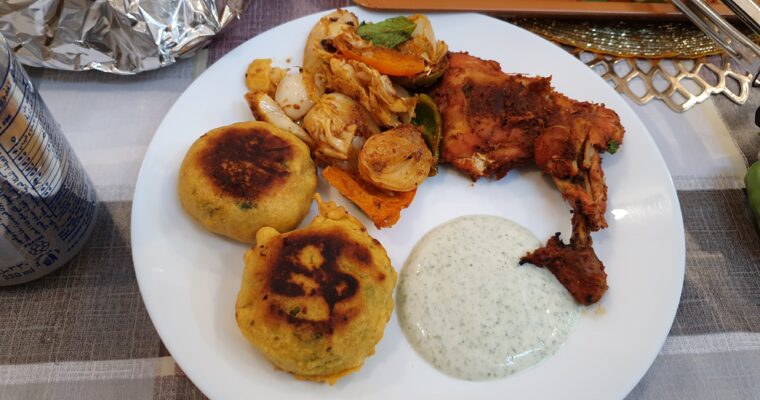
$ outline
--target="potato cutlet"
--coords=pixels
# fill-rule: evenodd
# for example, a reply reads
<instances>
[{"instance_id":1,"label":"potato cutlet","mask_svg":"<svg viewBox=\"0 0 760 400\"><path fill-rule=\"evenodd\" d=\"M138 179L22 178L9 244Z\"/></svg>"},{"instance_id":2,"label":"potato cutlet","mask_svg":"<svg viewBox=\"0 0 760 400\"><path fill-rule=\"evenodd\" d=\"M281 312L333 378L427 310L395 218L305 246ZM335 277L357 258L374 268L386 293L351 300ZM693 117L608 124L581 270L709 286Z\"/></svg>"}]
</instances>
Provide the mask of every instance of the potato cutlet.
<instances>
[{"instance_id":1,"label":"potato cutlet","mask_svg":"<svg viewBox=\"0 0 760 400\"><path fill-rule=\"evenodd\" d=\"M295 228L309 211L317 183L316 168L306 145L292 134L263 122L244 122L214 129L199 138L190 148L184 159L179 172L178 191L181 204L187 212L205 227L213 232L247 243L254 243L257 230L265 225L284 231Z\"/></svg>"},{"instance_id":2,"label":"potato cutlet","mask_svg":"<svg viewBox=\"0 0 760 400\"><path fill-rule=\"evenodd\" d=\"M334 202L323 203L317 194L317 200L320 213L308 227L282 234L269 227L262 228L257 235L257 245L246 252L244 274L236 305L236 320L241 331L277 368L291 373L301 379L333 384L344 375L357 371L382 337L393 308L393 292L398 276L381 244L370 236L362 224Z\"/></svg>"}]
</instances>

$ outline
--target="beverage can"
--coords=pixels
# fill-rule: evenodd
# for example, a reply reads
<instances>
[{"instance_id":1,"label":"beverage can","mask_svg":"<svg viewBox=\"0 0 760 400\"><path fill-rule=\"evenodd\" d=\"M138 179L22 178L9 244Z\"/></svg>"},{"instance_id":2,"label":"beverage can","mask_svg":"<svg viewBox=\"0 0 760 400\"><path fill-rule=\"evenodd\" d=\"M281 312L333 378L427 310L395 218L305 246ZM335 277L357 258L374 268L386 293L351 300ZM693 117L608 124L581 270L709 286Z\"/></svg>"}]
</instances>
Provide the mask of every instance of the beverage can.
<instances>
[{"instance_id":1,"label":"beverage can","mask_svg":"<svg viewBox=\"0 0 760 400\"><path fill-rule=\"evenodd\" d=\"M0 287L27 282L51 272L65 264L81 249L93 229L97 210L97 199L93 185L52 115L4 39L0 37Z\"/></svg>"}]
</instances>

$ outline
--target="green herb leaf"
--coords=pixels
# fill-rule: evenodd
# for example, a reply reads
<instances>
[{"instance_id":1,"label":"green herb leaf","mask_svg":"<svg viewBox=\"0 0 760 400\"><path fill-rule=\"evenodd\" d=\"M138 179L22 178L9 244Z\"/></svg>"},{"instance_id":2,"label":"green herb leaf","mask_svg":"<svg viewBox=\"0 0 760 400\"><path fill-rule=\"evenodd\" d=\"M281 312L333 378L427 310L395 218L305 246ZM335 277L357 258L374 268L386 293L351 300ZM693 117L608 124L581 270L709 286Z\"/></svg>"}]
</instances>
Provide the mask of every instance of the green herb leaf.
<instances>
[{"instance_id":1,"label":"green herb leaf","mask_svg":"<svg viewBox=\"0 0 760 400\"><path fill-rule=\"evenodd\" d=\"M300 312L300 307L295 307L289 311L289 314L294 317L298 315Z\"/></svg>"},{"instance_id":2,"label":"green herb leaf","mask_svg":"<svg viewBox=\"0 0 760 400\"><path fill-rule=\"evenodd\" d=\"M616 153L619 147L619 143L618 142L614 140L610 140L608 144L608 149L607 149L610 154L612 154Z\"/></svg>"},{"instance_id":3,"label":"green herb leaf","mask_svg":"<svg viewBox=\"0 0 760 400\"><path fill-rule=\"evenodd\" d=\"M431 151L435 162L430 172L430 177L437 174L437 164L439 157L439 151L442 132L442 122L439 110L436 104L432 98L426 94L420 93L418 96L418 101L415 110L415 116L412 121L412 124L423 127L423 138Z\"/></svg>"},{"instance_id":4,"label":"green herb leaf","mask_svg":"<svg viewBox=\"0 0 760 400\"><path fill-rule=\"evenodd\" d=\"M358 35L364 39L371 41L374 45L394 48L400 44L410 39L411 35L417 24L402 16L398 16L376 23L372 23L362 22L358 28Z\"/></svg>"}]
</instances>

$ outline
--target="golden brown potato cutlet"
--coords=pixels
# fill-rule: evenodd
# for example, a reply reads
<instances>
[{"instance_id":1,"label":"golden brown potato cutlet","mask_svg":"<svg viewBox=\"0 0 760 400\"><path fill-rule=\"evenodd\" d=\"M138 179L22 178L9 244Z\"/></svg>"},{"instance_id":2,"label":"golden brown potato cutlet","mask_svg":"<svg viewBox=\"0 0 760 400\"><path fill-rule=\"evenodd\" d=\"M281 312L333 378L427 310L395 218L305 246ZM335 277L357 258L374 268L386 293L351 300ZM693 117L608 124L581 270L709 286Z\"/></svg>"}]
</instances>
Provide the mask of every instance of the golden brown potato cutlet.
<instances>
[{"instance_id":1,"label":"golden brown potato cutlet","mask_svg":"<svg viewBox=\"0 0 760 400\"><path fill-rule=\"evenodd\" d=\"M179 197L184 209L206 228L214 232L243 242L254 243L256 233L262 226L270 226L282 231L294 229L309 211L317 183L316 169L307 146L292 134L263 122L244 122L214 129L202 136L191 146L180 168L178 187Z\"/></svg>"},{"instance_id":2,"label":"golden brown potato cutlet","mask_svg":"<svg viewBox=\"0 0 760 400\"><path fill-rule=\"evenodd\" d=\"M269 227L262 228L257 235L257 245L246 252L244 274L236 305L236 319L242 334L278 368L291 373L300 379L334 384L337 379L359 369L381 339L393 308L392 294L397 280L397 274L381 244L368 235L365 228L343 208L332 202L325 203L317 196L320 213L308 227L282 234Z\"/></svg>"}]
</instances>

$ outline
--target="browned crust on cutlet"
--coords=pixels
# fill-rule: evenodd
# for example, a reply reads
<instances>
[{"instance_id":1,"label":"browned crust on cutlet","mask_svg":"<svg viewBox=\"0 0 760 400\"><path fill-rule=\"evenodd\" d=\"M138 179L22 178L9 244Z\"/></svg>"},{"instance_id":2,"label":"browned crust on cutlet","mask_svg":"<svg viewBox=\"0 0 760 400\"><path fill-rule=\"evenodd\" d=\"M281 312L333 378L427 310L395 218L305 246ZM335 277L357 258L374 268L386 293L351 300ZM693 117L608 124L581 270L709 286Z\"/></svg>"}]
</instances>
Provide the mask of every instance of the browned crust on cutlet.
<instances>
[{"instance_id":1,"label":"browned crust on cutlet","mask_svg":"<svg viewBox=\"0 0 760 400\"><path fill-rule=\"evenodd\" d=\"M312 336L327 337L351 322L361 311L357 296L361 284L358 278L339 266L338 262L349 262L356 266L365 269L371 278L380 282L387 278L381 273L369 273L375 269L371 254L365 246L349 238L345 233L338 231L306 231L294 231L281 239L268 244L270 252L264 272L268 277L264 295L268 297L268 317L276 324L284 323L293 326L294 330ZM318 319L300 317L308 312L301 307L297 312L282 307L282 300L286 298L310 298L317 304L326 304L328 314ZM302 253L306 249L318 252L318 255ZM298 282L301 278L313 284L308 286Z\"/></svg>"},{"instance_id":2,"label":"browned crust on cutlet","mask_svg":"<svg viewBox=\"0 0 760 400\"><path fill-rule=\"evenodd\" d=\"M295 152L292 144L262 128L246 128L231 126L212 136L207 137L206 144L199 157L199 166L215 188L220 194L246 200L253 201L263 197L268 190L285 182L290 173L287 168L287 163L294 157Z\"/></svg>"}]
</instances>

